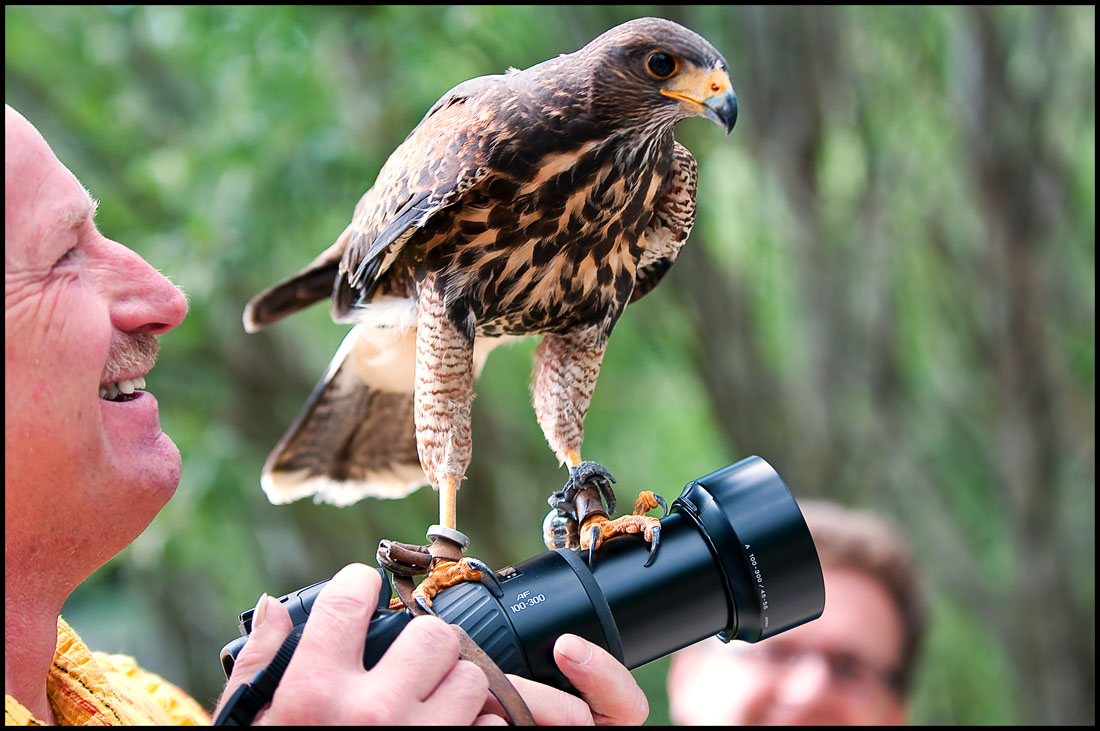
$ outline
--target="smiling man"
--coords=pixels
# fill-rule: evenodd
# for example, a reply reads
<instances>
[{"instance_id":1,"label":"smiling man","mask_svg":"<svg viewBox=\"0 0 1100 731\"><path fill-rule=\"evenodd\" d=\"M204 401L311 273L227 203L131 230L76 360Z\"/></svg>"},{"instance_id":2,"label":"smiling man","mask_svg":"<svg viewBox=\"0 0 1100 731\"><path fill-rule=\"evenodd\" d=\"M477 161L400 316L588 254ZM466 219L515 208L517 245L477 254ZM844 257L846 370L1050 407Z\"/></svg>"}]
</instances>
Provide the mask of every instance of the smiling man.
<instances>
[{"instance_id":1,"label":"smiling man","mask_svg":"<svg viewBox=\"0 0 1100 731\"><path fill-rule=\"evenodd\" d=\"M181 457L173 441L160 430L157 400L149 393L133 389L154 365L157 336L181 323L188 309L182 293L135 253L98 233L94 225L95 201L28 122L9 106L5 109L5 639L6 691L20 699L40 720L55 720L46 698L46 682L58 640L60 607L74 588L141 533L174 492L180 480Z\"/></svg>"},{"instance_id":2,"label":"smiling man","mask_svg":"<svg viewBox=\"0 0 1100 731\"><path fill-rule=\"evenodd\" d=\"M914 553L895 525L877 514L821 500L802 500L799 504L816 546L825 581L826 603L821 618L755 644L736 642L725 645L713 638L675 653L667 679L672 721L681 725L811 725L815 726L900 725L906 722L918 653L927 625L925 592Z\"/></svg>"},{"instance_id":3,"label":"smiling man","mask_svg":"<svg viewBox=\"0 0 1100 731\"><path fill-rule=\"evenodd\" d=\"M124 657L91 652L60 616L61 607L75 587L137 537L172 496L180 481L181 457L173 441L160 430L157 399L143 389L156 355L157 337L182 323L188 306L181 292L133 251L99 233L94 222L96 203L22 114L5 107L5 717L8 724L124 725L208 724L209 716L191 697ZM318 599L302 639L270 706L256 720L274 724L502 723L481 669L459 658L457 638L439 618L421 616L410 623L371 672L362 668L361 649L381 585L376 570L354 563L337 573ZM649 712L645 698L627 670L601 649L567 634L555 646L555 661L581 693L581 699L519 678L514 680L536 720L543 723L641 723ZM257 606L252 637L240 656L226 690L231 691L268 663L292 627L286 609L263 596Z\"/></svg>"}]
</instances>

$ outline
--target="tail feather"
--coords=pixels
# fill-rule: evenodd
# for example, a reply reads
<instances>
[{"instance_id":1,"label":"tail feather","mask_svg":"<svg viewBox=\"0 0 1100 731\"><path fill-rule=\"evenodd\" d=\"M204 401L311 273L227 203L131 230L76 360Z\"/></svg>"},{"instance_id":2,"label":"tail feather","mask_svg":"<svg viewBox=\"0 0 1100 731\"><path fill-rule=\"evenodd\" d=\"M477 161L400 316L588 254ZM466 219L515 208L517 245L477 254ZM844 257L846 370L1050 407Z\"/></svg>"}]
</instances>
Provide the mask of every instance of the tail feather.
<instances>
[{"instance_id":1,"label":"tail feather","mask_svg":"<svg viewBox=\"0 0 1100 731\"><path fill-rule=\"evenodd\" d=\"M312 495L315 500L346 506L365 497L400 498L427 483L417 453L413 413L413 374L415 329L403 333L358 327L350 332L294 422L269 456L262 473L261 484L271 502L281 504Z\"/></svg>"},{"instance_id":2,"label":"tail feather","mask_svg":"<svg viewBox=\"0 0 1100 731\"><path fill-rule=\"evenodd\" d=\"M365 497L400 498L428 483L418 458L414 419L414 391L416 332L416 302L384 297L361 311L361 322L345 338L326 371L289 429L273 450L262 470L261 484L271 503L282 504L313 495L315 501L347 506ZM474 377L480 374L490 350L512 337L490 338L477 337L473 350Z\"/></svg>"}]
</instances>

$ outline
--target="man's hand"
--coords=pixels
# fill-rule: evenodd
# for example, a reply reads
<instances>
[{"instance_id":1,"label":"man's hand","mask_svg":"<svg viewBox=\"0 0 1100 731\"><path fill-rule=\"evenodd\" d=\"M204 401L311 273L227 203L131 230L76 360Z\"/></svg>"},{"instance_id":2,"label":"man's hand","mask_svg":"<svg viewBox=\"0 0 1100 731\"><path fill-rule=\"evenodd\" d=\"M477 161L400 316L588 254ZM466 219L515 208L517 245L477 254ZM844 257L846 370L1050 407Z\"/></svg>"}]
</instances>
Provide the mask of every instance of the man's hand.
<instances>
[{"instance_id":1,"label":"man's hand","mask_svg":"<svg viewBox=\"0 0 1100 731\"><path fill-rule=\"evenodd\" d=\"M370 618L375 609L381 585L378 572L362 564L350 564L335 575L318 595L305 630L270 705L257 716L254 724L287 725L404 725L411 724L488 725L504 723L504 711L488 690L488 680L475 664L459 659L457 637L444 621L434 617L417 617L407 625L371 671L363 669L362 654ZM606 651L574 635L562 635L554 646L556 665L581 694L581 698L514 675L508 675L540 725L639 725L648 717L648 702L628 670ZM293 626L285 607L265 596L256 607L251 636L241 651L214 715L236 688L268 665Z\"/></svg>"},{"instance_id":2,"label":"man's hand","mask_svg":"<svg viewBox=\"0 0 1100 731\"><path fill-rule=\"evenodd\" d=\"M364 670L362 656L369 620L375 609L381 585L378 572L362 564L350 564L335 575L318 596L297 647L270 705L258 715L255 724L286 725L378 725L431 724L468 725L478 717L489 689L484 673L473 663L459 660L457 637L444 621L434 617L416 617L405 627L372 670ZM293 627L288 613L280 603L263 597L257 607L251 636L239 655L216 712L241 683L247 682L269 663Z\"/></svg>"},{"instance_id":3,"label":"man's hand","mask_svg":"<svg viewBox=\"0 0 1100 731\"><path fill-rule=\"evenodd\" d=\"M561 671L581 694L581 698L512 674L507 675L528 706L538 725L641 725L648 716L649 709L646 697L628 670L605 650L575 635L567 634L558 638L554 648L555 661ZM491 694L475 725L502 725L506 723L504 710Z\"/></svg>"}]
</instances>

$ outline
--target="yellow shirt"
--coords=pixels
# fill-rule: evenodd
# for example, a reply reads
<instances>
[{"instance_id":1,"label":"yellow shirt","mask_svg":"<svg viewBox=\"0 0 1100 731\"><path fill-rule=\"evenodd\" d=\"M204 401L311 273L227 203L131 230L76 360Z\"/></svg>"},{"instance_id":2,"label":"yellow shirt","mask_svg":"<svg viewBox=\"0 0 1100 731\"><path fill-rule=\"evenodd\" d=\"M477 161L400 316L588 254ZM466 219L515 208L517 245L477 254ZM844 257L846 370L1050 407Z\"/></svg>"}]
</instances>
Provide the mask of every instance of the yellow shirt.
<instances>
[{"instance_id":1,"label":"yellow shirt","mask_svg":"<svg viewBox=\"0 0 1100 731\"><path fill-rule=\"evenodd\" d=\"M59 616L57 644L54 660L47 677L47 695L57 721L64 725L209 725L211 721L207 712L179 688L156 675L141 669L131 657L90 651L66 622ZM45 725L11 695L6 695L5 710L5 725Z\"/></svg>"}]
</instances>

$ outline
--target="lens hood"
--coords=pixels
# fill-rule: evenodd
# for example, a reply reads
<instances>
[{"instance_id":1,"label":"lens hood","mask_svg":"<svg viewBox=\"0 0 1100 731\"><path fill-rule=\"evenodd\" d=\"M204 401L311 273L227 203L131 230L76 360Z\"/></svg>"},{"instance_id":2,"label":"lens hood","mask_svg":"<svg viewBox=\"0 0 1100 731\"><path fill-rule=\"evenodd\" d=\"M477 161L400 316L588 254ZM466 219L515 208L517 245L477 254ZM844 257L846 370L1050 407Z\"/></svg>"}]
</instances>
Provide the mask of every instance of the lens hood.
<instances>
[{"instance_id":1,"label":"lens hood","mask_svg":"<svg viewBox=\"0 0 1100 731\"><path fill-rule=\"evenodd\" d=\"M815 546L798 505L778 473L763 458L752 456L689 483L673 505L697 523L725 577L730 623L718 636L726 641L737 639L754 642L819 617L824 607L824 584Z\"/></svg>"}]
</instances>

